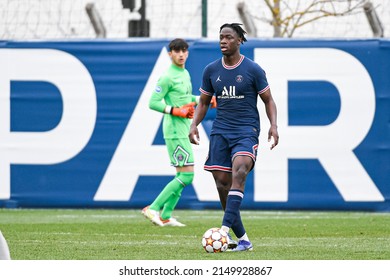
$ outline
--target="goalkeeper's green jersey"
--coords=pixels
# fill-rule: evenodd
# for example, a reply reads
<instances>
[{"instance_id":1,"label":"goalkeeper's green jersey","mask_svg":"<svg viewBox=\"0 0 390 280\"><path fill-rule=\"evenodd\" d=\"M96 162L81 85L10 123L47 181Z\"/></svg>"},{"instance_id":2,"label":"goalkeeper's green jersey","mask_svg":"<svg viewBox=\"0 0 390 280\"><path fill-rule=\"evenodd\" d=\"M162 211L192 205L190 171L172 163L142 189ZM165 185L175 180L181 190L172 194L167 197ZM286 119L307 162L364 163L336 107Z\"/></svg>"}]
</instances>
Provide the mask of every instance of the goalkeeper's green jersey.
<instances>
[{"instance_id":1,"label":"goalkeeper's green jersey","mask_svg":"<svg viewBox=\"0 0 390 280\"><path fill-rule=\"evenodd\" d=\"M192 93L192 88L191 79L189 73L185 68L181 68L172 63L169 69L162 75L158 81L155 89L152 94L149 104L150 108L159 112L164 113L164 110L167 105L174 107L180 107L191 102L196 102L196 97ZM174 116L170 114L164 114L163 125L163 130L164 138L167 139L188 138L189 128L191 123L190 119Z\"/></svg>"}]
</instances>

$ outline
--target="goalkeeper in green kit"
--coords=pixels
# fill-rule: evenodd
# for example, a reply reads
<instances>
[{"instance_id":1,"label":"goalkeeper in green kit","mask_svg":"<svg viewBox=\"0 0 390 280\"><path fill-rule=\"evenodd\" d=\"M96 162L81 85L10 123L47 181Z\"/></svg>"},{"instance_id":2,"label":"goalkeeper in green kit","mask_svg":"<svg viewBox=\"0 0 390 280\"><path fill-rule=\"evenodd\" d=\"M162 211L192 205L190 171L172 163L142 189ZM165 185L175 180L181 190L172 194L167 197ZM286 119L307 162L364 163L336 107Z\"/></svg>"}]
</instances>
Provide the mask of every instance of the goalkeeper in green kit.
<instances>
[{"instance_id":1,"label":"goalkeeper in green kit","mask_svg":"<svg viewBox=\"0 0 390 280\"><path fill-rule=\"evenodd\" d=\"M172 217L172 213L176 206L180 198L184 187L192 183L194 176L194 157L191 143L188 138L190 123L193 117L198 97L192 94L192 88L191 79L189 73L185 68L185 64L188 57L188 44L185 40L177 38L171 41L169 45L169 53L172 63L168 69L160 78L150 99L149 105L150 109L160 112L164 114L163 125L163 132L166 145L172 166L176 167L176 176L163 189L151 205L147 206L142 210L142 214L154 224L160 226L186 226ZM211 103L211 107L216 107L216 102L214 98Z\"/></svg>"}]
</instances>

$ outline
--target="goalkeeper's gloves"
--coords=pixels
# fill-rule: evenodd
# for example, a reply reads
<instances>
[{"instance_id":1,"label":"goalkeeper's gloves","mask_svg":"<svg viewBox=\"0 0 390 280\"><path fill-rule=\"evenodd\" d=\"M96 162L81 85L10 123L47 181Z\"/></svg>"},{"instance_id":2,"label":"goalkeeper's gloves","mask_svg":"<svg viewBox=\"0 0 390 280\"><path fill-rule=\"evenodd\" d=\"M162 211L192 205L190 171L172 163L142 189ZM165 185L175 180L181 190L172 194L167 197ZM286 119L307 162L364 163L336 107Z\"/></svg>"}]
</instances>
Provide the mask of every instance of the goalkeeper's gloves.
<instances>
[{"instance_id":1,"label":"goalkeeper's gloves","mask_svg":"<svg viewBox=\"0 0 390 280\"><path fill-rule=\"evenodd\" d=\"M191 103L186 104L178 108L176 107L172 107L168 106L165 108L165 112L175 116L192 119L194 117L195 107L193 107L197 104L195 102L191 102Z\"/></svg>"}]
</instances>

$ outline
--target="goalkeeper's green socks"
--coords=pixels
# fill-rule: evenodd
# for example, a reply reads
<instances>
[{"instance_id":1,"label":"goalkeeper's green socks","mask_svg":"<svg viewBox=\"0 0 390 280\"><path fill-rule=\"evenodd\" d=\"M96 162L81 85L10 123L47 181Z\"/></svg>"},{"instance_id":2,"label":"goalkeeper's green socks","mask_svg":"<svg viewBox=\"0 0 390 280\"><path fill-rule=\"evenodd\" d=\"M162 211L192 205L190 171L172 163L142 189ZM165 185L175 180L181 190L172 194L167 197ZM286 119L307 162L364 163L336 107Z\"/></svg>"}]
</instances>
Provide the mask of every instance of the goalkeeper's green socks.
<instances>
[{"instance_id":1,"label":"goalkeeper's green socks","mask_svg":"<svg viewBox=\"0 0 390 280\"><path fill-rule=\"evenodd\" d=\"M167 202L165 204L161 213L161 219L166 220L170 218L171 218L173 210L174 210L181 196L182 191L184 188L183 186L181 189L171 195Z\"/></svg>"},{"instance_id":2,"label":"goalkeeper's green socks","mask_svg":"<svg viewBox=\"0 0 390 280\"><path fill-rule=\"evenodd\" d=\"M157 211L163 210L161 214L161 218L165 220L170 218L181 196L182 191L185 186L192 183L194 175L194 172L178 172L174 179L167 184L162 191L150 206L150 209Z\"/></svg>"},{"instance_id":3,"label":"goalkeeper's green socks","mask_svg":"<svg viewBox=\"0 0 390 280\"><path fill-rule=\"evenodd\" d=\"M150 206L150 209L157 211L160 211L164 206L173 194L174 194L179 190L183 188L183 186L177 179L177 175L173 180L168 183Z\"/></svg>"}]
</instances>

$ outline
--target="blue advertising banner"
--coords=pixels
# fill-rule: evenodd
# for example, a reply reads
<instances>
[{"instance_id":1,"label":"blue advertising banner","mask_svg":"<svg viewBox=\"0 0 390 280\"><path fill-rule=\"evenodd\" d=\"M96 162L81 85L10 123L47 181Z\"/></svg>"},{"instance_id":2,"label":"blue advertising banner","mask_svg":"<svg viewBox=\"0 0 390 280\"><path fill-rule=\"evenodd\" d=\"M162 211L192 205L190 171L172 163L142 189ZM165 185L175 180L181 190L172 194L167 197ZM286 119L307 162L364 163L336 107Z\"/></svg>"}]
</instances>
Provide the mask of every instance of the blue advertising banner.
<instances>
[{"instance_id":1,"label":"blue advertising banner","mask_svg":"<svg viewBox=\"0 0 390 280\"><path fill-rule=\"evenodd\" d=\"M141 208L150 203L176 172L170 165L161 130L162 114L148 109L148 102L158 78L171 63L166 48L169 40L138 39L126 41L0 41L0 207L90 207ZM251 39L241 47L242 54L259 63L266 72L277 107L280 144L270 152L267 136L269 126L262 102L258 101L262 127L257 163L247 180L243 209L390 211L390 40L267 40ZM203 170L203 164L208 151L208 137L216 110L210 110L199 128L201 143L195 147L195 181L184 190L178 207L191 209L220 208L218 197L211 174ZM186 65L192 77L194 94L198 94L203 68L221 55L217 41L190 40L190 56Z\"/></svg>"}]
</instances>

